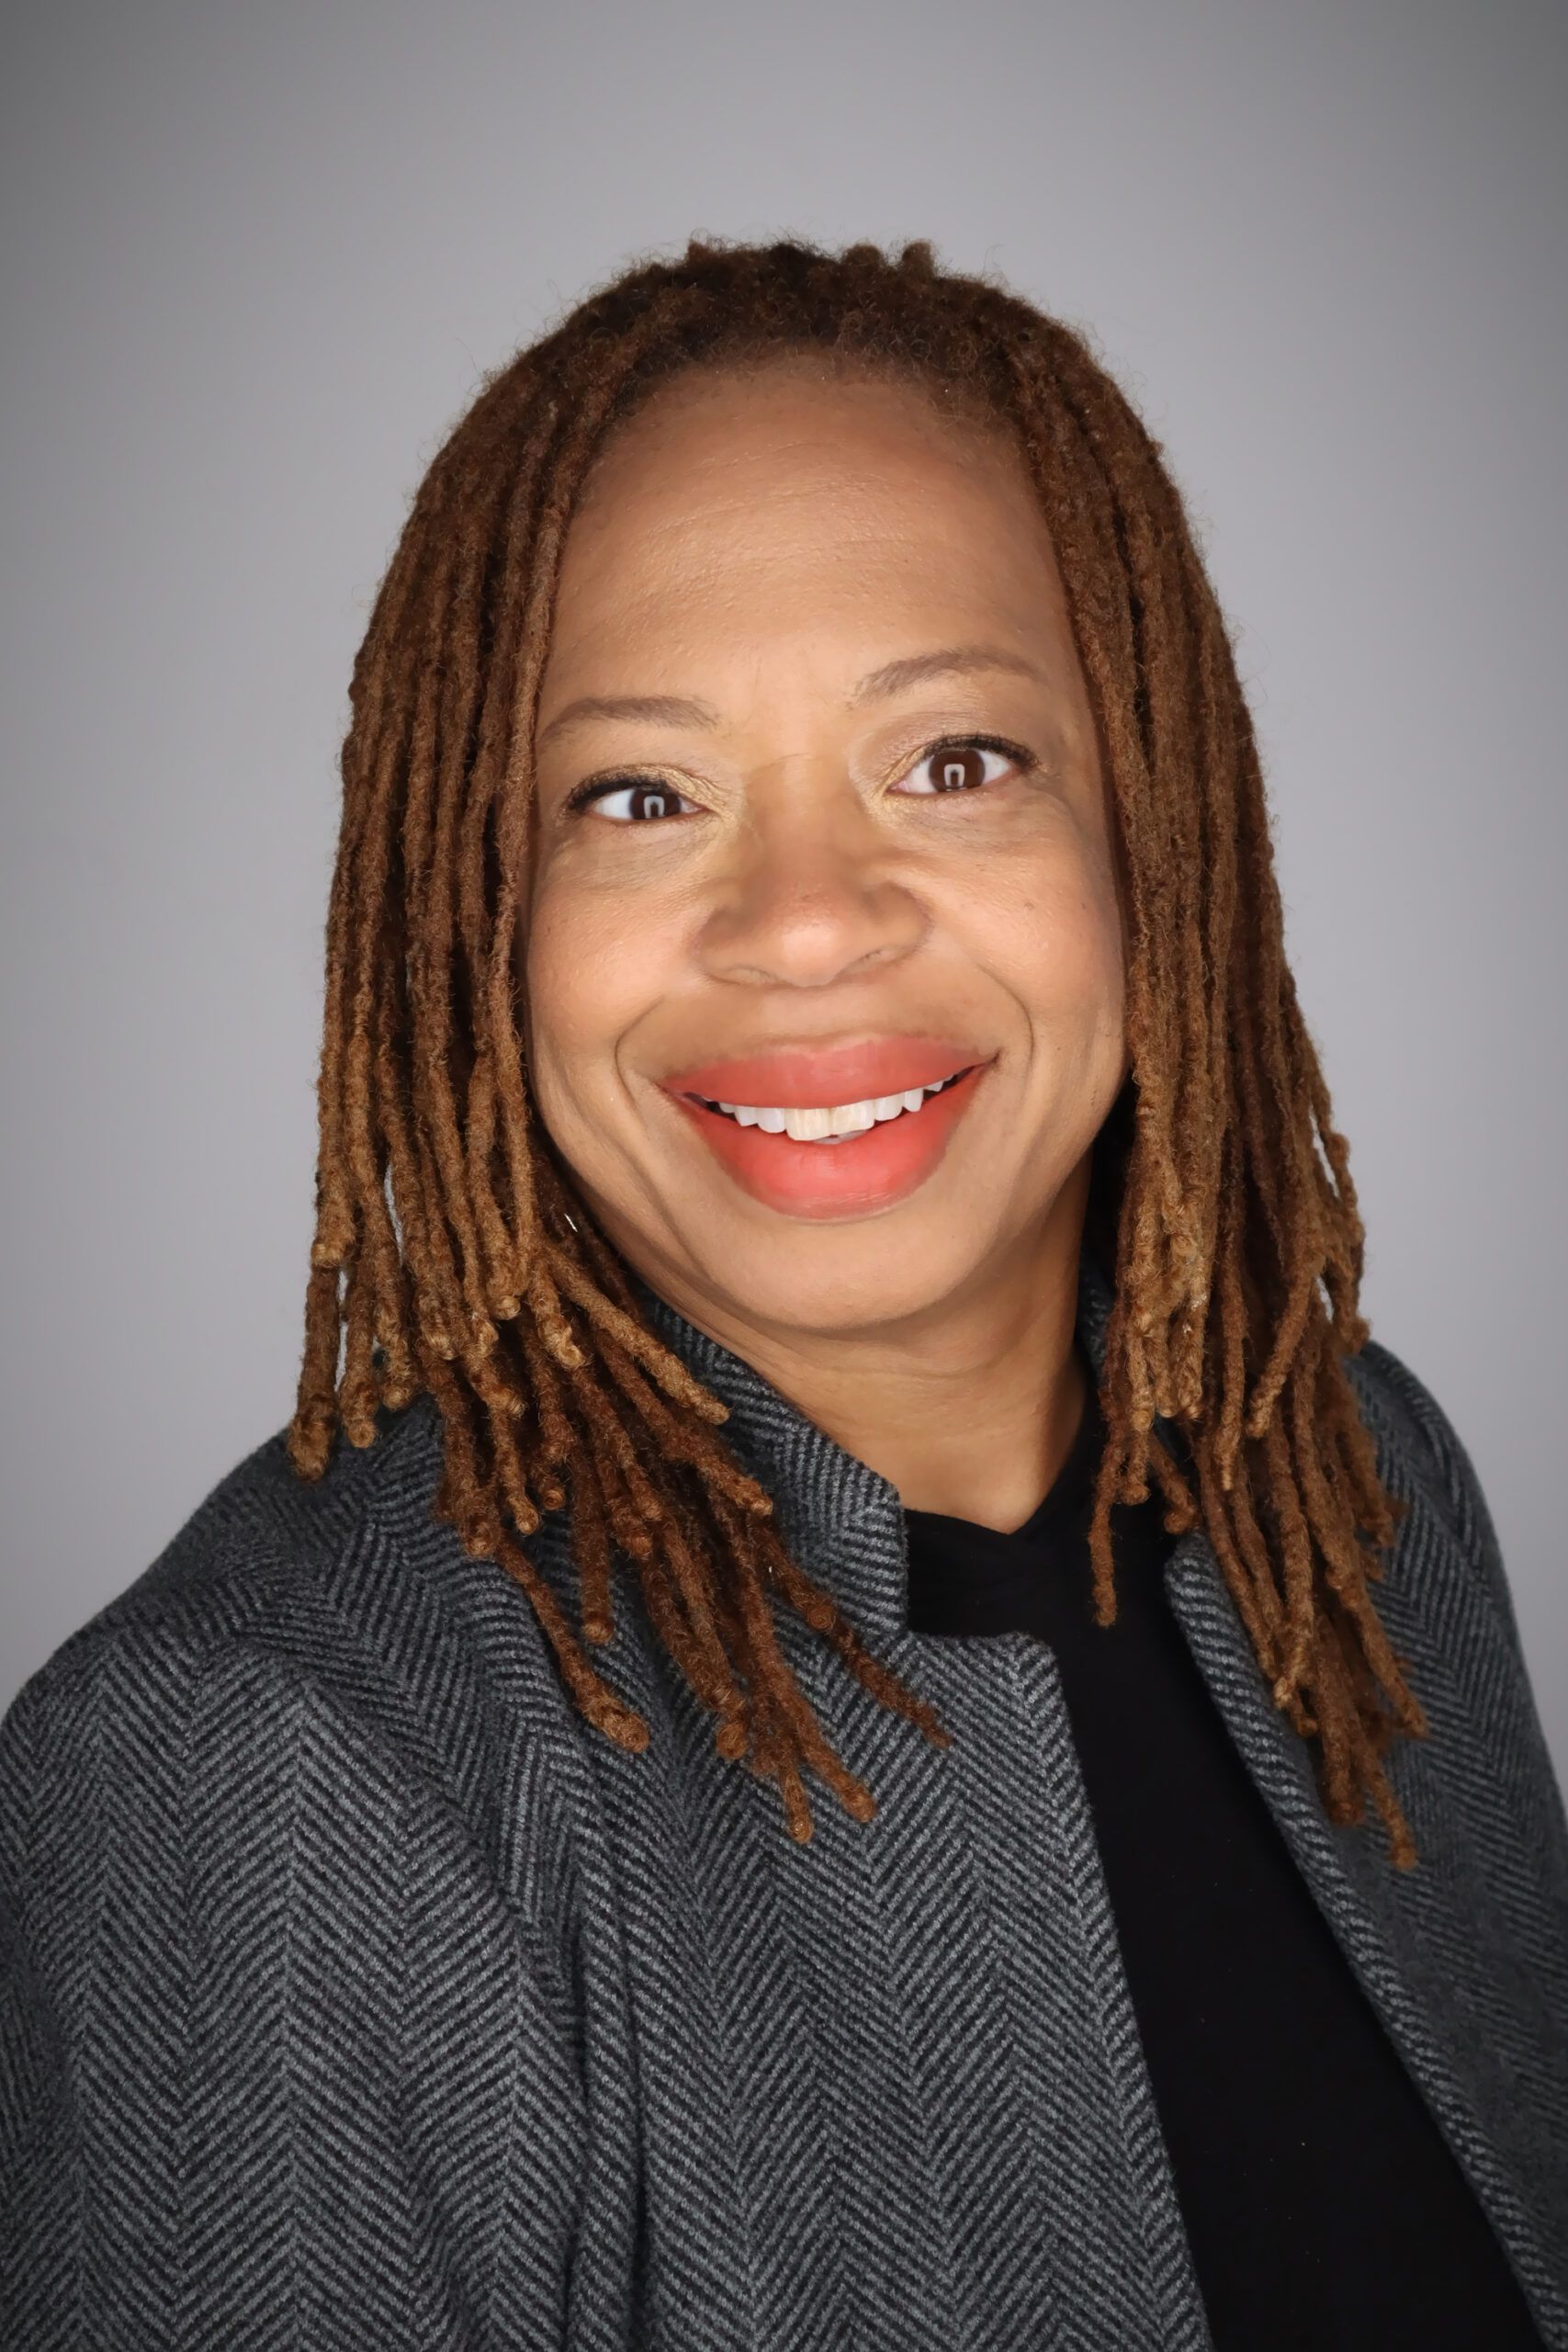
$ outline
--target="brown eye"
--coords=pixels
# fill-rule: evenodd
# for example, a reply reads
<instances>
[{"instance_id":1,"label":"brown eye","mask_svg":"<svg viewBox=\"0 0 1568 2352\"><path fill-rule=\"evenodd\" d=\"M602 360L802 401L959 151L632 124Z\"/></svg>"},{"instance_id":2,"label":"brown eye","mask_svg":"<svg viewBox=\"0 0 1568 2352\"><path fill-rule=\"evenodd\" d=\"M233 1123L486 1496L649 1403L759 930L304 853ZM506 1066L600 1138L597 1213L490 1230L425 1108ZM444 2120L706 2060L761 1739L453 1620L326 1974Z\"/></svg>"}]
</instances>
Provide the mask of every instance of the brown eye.
<instances>
[{"instance_id":1,"label":"brown eye","mask_svg":"<svg viewBox=\"0 0 1568 2352\"><path fill-rule=\"evenodd\" d=\"M899 786L919 797L964 792L998 780L1010 767L1021 764L1019 757L998 747L972 739L936 745L922 755Z\"/></svg>"},{"instance_id":2,"label":"brown eye","mask_svg":"<svg viewBox=\"0 0 1568 2352\"><path fill-rule=\"evenodd\" d=\"M657 779L602 779L571 795L568 805L575 811L592 806L596 813L618 823L636 823L676 816L695 807L667 784Z\"/></svg>"}]
</instances>

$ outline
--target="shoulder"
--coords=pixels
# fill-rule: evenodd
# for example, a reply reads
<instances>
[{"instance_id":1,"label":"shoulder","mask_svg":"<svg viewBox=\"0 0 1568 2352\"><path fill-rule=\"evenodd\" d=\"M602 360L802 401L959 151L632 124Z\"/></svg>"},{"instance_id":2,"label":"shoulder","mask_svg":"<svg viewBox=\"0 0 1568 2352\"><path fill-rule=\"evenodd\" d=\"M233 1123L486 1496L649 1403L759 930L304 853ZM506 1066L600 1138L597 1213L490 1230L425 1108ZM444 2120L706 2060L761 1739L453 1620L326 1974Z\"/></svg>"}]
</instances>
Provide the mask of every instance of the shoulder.
<instances>
[{"instance_id":1,"label":"shoulder","mask_svg":"<svg viewBox=\"0 0 1568 2352\"><path fill-rule=\"evenodd\" d=\"M491 1848L544 1808L560 1812L555 1753L570 1736L570 1709L547 1644L524 1594L493 1563L472 1559L432 1509L440 1466L440 1423L433 1404L426 1397L384 1422L369 1448L339 1444L322 1478L308 1483L295 1473L280 1430L215 1485L157 1558L62 1645L25 1684L0 1723L0 1811L13 1825L51 1817L61 1837L88 1838L91 1797L132 1790L155 1808L162 1793L187 1812L200 1784L229 1809L235 1841L269 1813L243 1800L289 1775L292 1801L395 1813L433 1805Z\"/></svg>"},{"instance_id":2,"label":"shoulder","mask_svg":"<svg viewBox=\"0 0 1568 2352\"><path fill-rule=\"evenodd\" d=\"M362 2295L366 2237L341 2229L348 2177L376 2182L378 2245L420 2245L437 2201L456 2247L490 2245L495 2216L477 2189L472 2144L495 2151L503 2181L511 2143L550 2160L521 2192L541 2245L565 2244L583 2125L570 1958L581 1904L581 1814L525 1597L431 1517L439 1452L433 1415L411 1414L310 1484L297 1480L279 1433L235 1465L148 1570L46 1660L0 1721L0 2201L17 2211L18 2281L39 2309L115 2292L114 2261L82 2264L68 2217L84 2209L127 2255L148 2310L165 2272L180 2309L193 2280L229 2315L148 2327L160 2343L274 2342L274 2269L254 2248L287 2242L295 2270ZM395 2263L382 2280L389 2308L416 2308ZM254 2237L254 2259L224 2262L238 2233Z\"/></svg>"},{"instance_id":3,"label":"shoulder","mask_svg":"<svg viewBox=\"0 0 1568 2352\"><path fill-rule=\"evenodd\" d=\"M197 1668L245 1650L290 1642L304 1656L325 1640L324 1619L344 1563L375 1522L378 1489L397 1453L408 1453L407 1433L396 1426L362 1453L339 1443L326 1474L316 1483L299 1479L288 1458L284 1430L273 1433L217 1482L152 1562L65 1639L23 1688L13 1708L30 1719L69 1711L126 1662L156 1657Z\"/></svg>"},{"instance_id":4,"label":"shoulder","mask_svg":"<svg viewBox=\"0 0 1568 2352\"><path fill-rule=\"evenodd\" d=\"M1510 1589L1491 1510L1470 1452L1450 1415L1434 1392L1404 1359L1385 1344L1370 1338L1359 1353L1345 1360L1365 1427L1376 1444L1381 1474L1389 1490L1413 1507L1401 1532L1399 1548L1407 1554L1419 1550L1423 1559L1460 1560L1466 1577L1497 1617L1511 1649L1522 1666L1522 1650ZM1439 1547L1422 1540L1434 1526L1449 1542Z\"/></svg>"},{"instance_id":5,"label":"shoulder","mask_svg":"<svg viewBox=\"0 0 1568 2352\"><path fill-rule=\"evenodd\" d=\"M1440 1503L1467 1544L1481 1533L1475 1512L1483 1500L1473 1464L1452 1419L1434 1392L1405 1360L1385 1343L1370 1338L1358 1354L1346 1359L1346 1368L1363 1408L1363 1419L1390 1463Z\"/></svg>"}]
</instances>

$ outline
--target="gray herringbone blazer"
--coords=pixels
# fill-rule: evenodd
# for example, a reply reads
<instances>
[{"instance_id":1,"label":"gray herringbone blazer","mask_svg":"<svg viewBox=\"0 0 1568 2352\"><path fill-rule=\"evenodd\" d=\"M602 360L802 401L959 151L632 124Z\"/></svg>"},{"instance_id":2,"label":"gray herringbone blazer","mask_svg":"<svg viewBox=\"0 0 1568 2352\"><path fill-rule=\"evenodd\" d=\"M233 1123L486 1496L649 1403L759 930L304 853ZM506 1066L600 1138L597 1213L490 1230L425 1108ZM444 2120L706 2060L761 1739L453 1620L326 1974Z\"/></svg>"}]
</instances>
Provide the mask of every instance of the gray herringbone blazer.
<instances>
[{"instance_id":1,"label":"gray herringbone blazer","mask_svg":"<svg viewBox=\"0 0 1568 2352\"><path fill-rule=\"evenodd\" d=\"M1208 2339L1050 1650L1032 1635L944 1640L908 1633L899 1498L736 1360L662 1307L660 1328L734 1410L728 1431L779 1498L784 1532L893 1668L935 1701L955 1743L943 1752L874 1702L793 1614L780 1636L832 1740L881 1801L861 1826L815 1785L813 1841L786 1838L774 1788L715 1755L708 1718L652 1640L628 1577L606 1673L651 1724L650 1748L628 1756L586 1728L517 1588L431 1518L439 1430L426 1400L306 1488L273 1437L219 1486L156 1564L35 1675L0 1729L6 1994L0 2058L5 2211L2 2338L7 2347L310 2347L311 2352L658 2347L663 2352L1201 2347ZM1274 1708L1206 1541L1182 1538L1167 1570L1169 1595L1217 1705L1333 1929L1491 2219L1549 2344L1568 2348L1568 1828L1533 1704L1494 1532L1467 1454L1434 1399L1393 1354L1370 1345L1353 1374L1390 1485L1412 1502L1379 1603L1433 1726L1393 1765L1423 1857L1412 1874L1390 1869L1380 1828L1328 1826L1302 1746ZM1102 1361L1106 1285L1086 1258L1079 1302L1086 1344ZM570 1592L563 1529L551 1521L537 1542L546 1574Z\"/></svg>"}]
</instances>

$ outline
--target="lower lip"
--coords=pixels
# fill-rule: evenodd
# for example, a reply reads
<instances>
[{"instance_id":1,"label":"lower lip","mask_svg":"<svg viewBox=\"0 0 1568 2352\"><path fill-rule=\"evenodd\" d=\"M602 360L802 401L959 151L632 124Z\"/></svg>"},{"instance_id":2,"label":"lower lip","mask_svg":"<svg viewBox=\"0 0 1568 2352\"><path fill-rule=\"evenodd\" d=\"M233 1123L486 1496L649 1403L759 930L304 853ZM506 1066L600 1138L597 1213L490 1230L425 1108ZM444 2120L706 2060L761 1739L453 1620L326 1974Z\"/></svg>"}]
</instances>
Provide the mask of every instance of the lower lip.
<instances>
[{"instance_id":1,"label":"lower lip","mask_svg":"<svg viewBox=\"0 0 1568 2352\"><path fill-rule=\"evenodd\" d=\"M686 1095L672 1097L735 1181L756 1200L786 1215L828 1219L886 1208L911 1194L934 1170L972 1100L986 1065L972 1069L914 1113L907 1112L835 1144L805 1143L739 1123Z\"/></svg>"}]
</instances>

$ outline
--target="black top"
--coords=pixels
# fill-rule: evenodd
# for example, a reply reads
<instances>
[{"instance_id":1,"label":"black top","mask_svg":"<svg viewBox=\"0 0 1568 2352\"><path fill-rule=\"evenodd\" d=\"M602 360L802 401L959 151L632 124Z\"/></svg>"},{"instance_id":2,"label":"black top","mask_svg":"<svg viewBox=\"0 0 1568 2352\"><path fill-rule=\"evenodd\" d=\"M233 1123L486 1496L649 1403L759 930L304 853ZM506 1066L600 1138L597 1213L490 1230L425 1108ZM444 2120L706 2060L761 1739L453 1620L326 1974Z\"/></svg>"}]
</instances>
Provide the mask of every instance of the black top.
<instances>
[{"instance_id":1,"label":"black top","mask_svg":"<svg viewBox=\"0 0 1568 2352\"><path fill-rule=\"evenodd\" d=\"M1024 1527L1008 1534L936 1513L908 1510L911 1630L971 1636L1027 1630L1048 1642L1059 1669L1153 2086L1215 2345L1224 2352L1364 2351L1418 2345L1427 2352L1540 2352L1540 2342L1500 2243L1332 1935L1213 1702L1164 1592L1163 1567L1172 1546L1153 1481L1148 1503L1112 1510L1118 1618L1103 1629L1092 1618L1088 1530L1103 1426L1088 1365L1089 1402L1077 1438L1051 1491Z\"/></svg>"}]
</instances>

